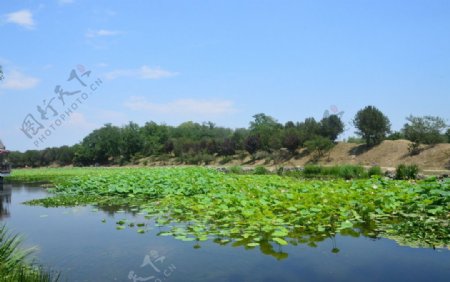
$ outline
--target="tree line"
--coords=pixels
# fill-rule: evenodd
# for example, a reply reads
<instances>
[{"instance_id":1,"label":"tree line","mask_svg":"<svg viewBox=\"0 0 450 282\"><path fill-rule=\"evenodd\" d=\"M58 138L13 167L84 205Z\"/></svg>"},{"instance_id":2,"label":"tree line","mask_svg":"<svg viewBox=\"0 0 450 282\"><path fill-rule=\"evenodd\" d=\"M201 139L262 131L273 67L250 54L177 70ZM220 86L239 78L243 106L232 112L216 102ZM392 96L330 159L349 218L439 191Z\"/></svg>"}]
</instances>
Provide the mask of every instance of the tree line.
<instances>
[{"instance_id":1,"label":"tree line","mask_svg":"<svg viewBox=\"0 0 450 282\"><path fill-rule=\"evenodd\" d=\"M176 126L148 122L141 126L133 122L120 127L108 123L102 127L93 131L78 144L71 146L65 146L22 152L15 151L10 153L9 159L14 167L34 167L54 165L90 166L95 165L122 165L135 163L142 158L152 157L156 160L166 160L174 158L180 163L193 164L206 164L218 157L229 160L238 154L255 158L263 158L272 154L287 158L294 156L300 147L305 149L319 159L334 146L339 135L344 132L344 123L338 115L325 116L320 120L311 117L299 122L289 121L284 124L279 123L276 119L262 112L253 116L248 128L233 129L219 126L211 122L197 123L189 121ZM391 125L387 116L374 106L368 106L357 112L353 120L359 139L369 147L378 145L384 140L408 139L413 142L409 152L413 154L420 153L421 144L431 144L450 142L450 130L443 118L428 116L422 117L410 116L402 129L397 132L391 132Z\"/></svg>"}]
</instances>

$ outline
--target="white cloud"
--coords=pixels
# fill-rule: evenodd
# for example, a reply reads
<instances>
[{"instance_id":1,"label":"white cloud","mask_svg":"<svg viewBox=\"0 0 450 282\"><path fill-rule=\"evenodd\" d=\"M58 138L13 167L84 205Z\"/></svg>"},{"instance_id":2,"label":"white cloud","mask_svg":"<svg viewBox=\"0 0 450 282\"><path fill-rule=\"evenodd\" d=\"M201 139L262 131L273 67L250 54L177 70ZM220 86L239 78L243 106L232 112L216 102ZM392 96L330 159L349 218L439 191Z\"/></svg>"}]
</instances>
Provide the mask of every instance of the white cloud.
<instances>
[{"instance_id":1,"label":"white cloud","mask_svg":"<svg viewBox=\"0 0 450 282\"><path fill-rule=\"evenodd\" d=\"M15 12L7 14L6 15L6 22L16 24L26 28L30 29L34 28L35 24L34 22L32 13L28 10L22 10Z\"/></svg>"},{"instance_id":2,"label":"white cloud","mask_svg":"<svg viewBox=\"0 0 450 282\"><path fill-rule=\"evenodd\" d=\"M104 62L99 62L101 63L97 63L96 66L97 67L101 67L102 68L110 66L108 64Z\"/></svg>"},{"instance_id":3,"label":"white cloud","mask_svg":"<svg viewBox=\"0 0 450 282\"><path fill-rule=\"evenodd\" d=\"M165 70L158 67L152 68L148 66L144 65L139 68L135 69L121 69L112 71L105 74L106 79L111 80L116 79L122 77L137 77L143 79L148 79L153 80L170 77L178 75L178 73Z\"/></svg>"},{"instance_id":4,"label":"white cloud","mask_svg":"<svg viewBox=\"0 0 450 282\"><path fill-rule=\"evenodd\" d=\"M88 38L102 37L109 36L114 36L120 34L120 31L112 30L101 29L97 30L88 30L85 35Z\"/></svg>"},{"instance_id":5,"label":"white cloud","mask_svg":"<svg viewBox=\"0 0 450 282\"><path fill-rule=\"evenodd\" d=\"M86 130L92 130L98 127L98 125L87 120L84 114L77 112L75 112L70 115L70 119L68 120L67 125L70 129L71 128Z\"/></svg>"},{"instance_id":6,"label":"white cloud","mask_svg":"<svg viewBox=\"0 0 450 282\"><path fill-rule=\"evenodd\" d=\"M33 88L39 83L39 79L31 76L26 75L16 70L14 70L9 73L5 74L5 78L3 82L1 84L0 82L0 87L4 89L17 90L23 90Z\"/></svg>"},{"instance_id":7,"label":"white cloud","mask_svg":"<svg viewBox=\"0 0 450 282\"><path fill-rule=\"evenodd\" d=\"M179 99L166 103L155 103L147 101L144 97L132 96L125 104L126 107L134 111L148 111L154 113L165 114L190 115L211 116L224 115L236 112L232 101L228 100L209 100L187 99Z\"/></svg>"}]
</instances>

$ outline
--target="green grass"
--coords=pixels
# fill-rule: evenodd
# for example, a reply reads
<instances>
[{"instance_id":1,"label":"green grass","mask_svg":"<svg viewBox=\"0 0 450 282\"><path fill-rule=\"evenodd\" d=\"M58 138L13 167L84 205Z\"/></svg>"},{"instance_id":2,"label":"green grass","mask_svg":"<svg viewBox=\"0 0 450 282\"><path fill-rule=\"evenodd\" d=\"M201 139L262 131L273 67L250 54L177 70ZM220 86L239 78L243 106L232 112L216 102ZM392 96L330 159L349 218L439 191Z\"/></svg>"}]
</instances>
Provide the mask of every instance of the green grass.
<instances>
[{"instance_id":1,"label":"green grass","mask_svg":"<svg viewBox=\"0 0 450 282\"><path fill-rule=\"evenodd\" d=\"M317 242L335 234L357 230L367 236L392 238L407 245L443 247L448 246L450 237L449 225L450 180L442 181L432 180L415 182L391 180L379 177L349 180L341 179L321 180L315 179L305 180L275 175L225 174L212 169L194 167L166 168L74 169L33 170L34 172L54 180L57 185L52 191L56 196L28 203L51 206L90 204L99 206L110 205L125 205L132 206L147 214L147 218L161 228L160 236L171 236L184 241L203 241L211 239L221 244L232 244L252 247L270 242L274 244ZM359 176L363 173L359 167L327 168L331 175ZM14 177L22 180L24 172L31 179L32 171L16 171ZM118 229L128 228L126 224L119 224ZM317 167L310 167L311 171L317 172Z\"/></svg>"},{"instance_id":2,"label":"green grass","mask_svg":"<svg viewBox=\"0 0 450 282\"><path fill-rule=\"evenodd\" d=\"M355 179L364 178L368 178L368 172L361 166L354 165L350 165L330 166L331 167L312 165L306 165L302 173L303 176L309 178L314 178L323 177L334 178Z\"/></svg>"},{"instance_id":3,"label":"green grass","mask_svg":"<svg viewBox=\"0 0 450 282\"><path fill-rule=\"evenodd\" d=\"M33 282L56 281L59 279L59 275L45 270L41 267L29 263L25 260L31 253L35 251L35 248L27 249L22 249L20 246L22 242L22 238L18 235L8 231L5 225L0 226L0 281L22 281L26 282L28 281Z\"/></svg>"},{"instance_id":4,"label":"green grass","mask_svg":"<svg viewBox=\"0 0 450 282\"><path fill-rule=\"evenodd\" d=\"M416 179L419 172L419 169L417 165L407 165L401 164L397 166L396 171L396 179L403 180L412 179Z\"/></svg>"}]
</instances>

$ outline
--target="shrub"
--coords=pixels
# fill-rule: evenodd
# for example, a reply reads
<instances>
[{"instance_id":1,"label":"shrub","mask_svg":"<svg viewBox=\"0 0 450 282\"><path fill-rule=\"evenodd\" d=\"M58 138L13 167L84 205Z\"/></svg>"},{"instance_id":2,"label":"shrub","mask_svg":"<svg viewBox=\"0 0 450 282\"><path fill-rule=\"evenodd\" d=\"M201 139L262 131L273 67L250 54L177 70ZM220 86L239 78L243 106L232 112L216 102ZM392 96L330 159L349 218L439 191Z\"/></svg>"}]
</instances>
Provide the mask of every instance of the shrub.
<instances>
[{"instance_id":1,"label":"shrub","mask_svg":"<svg viewBox=\"0 0 450 282\"><path fill-rule=\"evenodd\" d=\"M313 139L305 142L306 147L309 152L314 154L313 157L316 160L322 157L325 153L329 151L333 148L334 144L330 139L321 136L317 136Z\"/></svg>"},{"instance_id":2,"label":"shrub","mask_svg":"<svg viewBox=\"0 0 450 282\"><path fill-rule=\"evenodd\" d=\"M242 174L243 172L243 170L241 166L233 166L229 168L229 171L234 174Z\"/></svg>"},{"instance_id":3,"label":"shrub","mask_svg":"<svg viewBox=\"0 0 450 282\"><path fill-rule=\"evenodd\" d=\"M277 168L277 175L282 176L284 173L284 168L285 167L281 166Z\"/></svg>"},{"instance_id":4,"label":"shrub","mask_svg":"<svg viewBox=\"0 0 450 282\"><path fill-rule=\"evenodd\" d=\"M419 171L419 169L417 165L407 165L401 164L397 166L396 171L396 179L402 180L415 179L417 178L417 175Z\"/></svg>"},{"instance_id":5,"label":"shrub","mask_svg":"<svg viewBox=\"0 0 450 282\"><path fill-rule=\"evenodd\" d=\"M416 142L415 142L408 144L408 150L411 156L412 155L418 155L421 151L420 147L420 143Z\"/></svg>"},{"instance_id":6,"label":"shrub","mask_svg":"<svg viewBox=\"0 0 450 282\"><path fill-rule=\"evenodd\" d=\"M378 166L373 166L370 168L369 169L367 173L369 177L374 176L382 176L383 174L381 168Z\"/></svg>"},{"instance_id":7,"label":"shrub","mask_svg":"<svg viewBox=\"0 0 450 282\"><path fill-rule=\"evenodd\" d=\"M365 142L362 138L354 137L349 137L346 142L349 143L359 144L363 144Z\"/></svg>"},{"instance_id":8,"label":"shrub","mask_svg":"<svg viewBox=\"0 0 450 282\"><path fill-rule=\"evenodd\" d=\"M306 165L303 171L303 175L306 177L328 176L332 177L348 179L358 178L362 178L368 176L365 170L362 166L348 165L325 167L313 165Z\"/></svg>"},{"instance_id":9,"label":"shrub","mask_svg":"<svg viewBox=\"0 0 450 282\"><path fill-rule=\"evenodd\" d=\"M253 172L253 174L258 175L263 175L271 173L263 166L256 166Z\"/></svg>"},{"instance_id":10,"label":"shrub","mask_svg":"<svg viewBox=\"0 0 450 282\"><path fill-rule=\"evenodd\" d=\"M37 249L33 248L26 250L21 249L22 239L19 235L11 234L7 229L5 225L1 225L0 228L0 281L25 281L23 282L32 281L57 281L59 278L59 274L55 275L49 272L47 272L41 267L40 267L26 263L26 258Z\"/></svg>"},{"instance_id":11,"label":"shrub","mask_svg":"<svg viewBox=\"0 0 450 282\"><path fill-rule=\"evenodd\" d=\"M313 165L307 165L304 167L303 174L306 176L313 176L320 175L322 171L322 167L321 166Z\"/></svg>"},{"instance_id":12,"label":"shrub","mask_svg":"<svg viewBox=\"0 0 450 282\"><path fill-rule=\"evenodd\" d=\"M362 178L366 176L367 175L364 168L361 166L347 165L343 165L345 166L340 166L338 174L338 176L343 178L345 179Z\"/></svg>"}]
</instances>

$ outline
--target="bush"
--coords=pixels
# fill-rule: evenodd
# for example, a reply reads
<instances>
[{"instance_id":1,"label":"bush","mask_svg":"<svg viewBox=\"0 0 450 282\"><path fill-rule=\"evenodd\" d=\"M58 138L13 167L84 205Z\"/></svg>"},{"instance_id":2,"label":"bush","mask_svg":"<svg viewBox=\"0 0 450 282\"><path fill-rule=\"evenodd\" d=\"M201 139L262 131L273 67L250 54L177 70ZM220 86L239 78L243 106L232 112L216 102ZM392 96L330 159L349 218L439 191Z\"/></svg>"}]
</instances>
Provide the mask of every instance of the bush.
<instances>
[{"instance_id":1,"label":"bush","mask_svg":"<svg viewBox=\"0 0 450 282\"><path fill-rule=\"evenodd\" d=\"M327 176L346 179L361 178L367 177L367 174L365 170L362 166L348 165L325 167L313 165L306 165L303 171L303 176L308 177Z\"/></svg>"},{"instance_id":2,"label":"bush","mask_svg":"<svg viewBox=\"0 0 450 282\"><path fill-rule=\"evenodd\" d=\"M243 170L241 166L233 166L229 168L229 171L234 174L243 174Z\"/></svg>"},{"instance_id":3,"label":"bush","mask_svg":"<svg viewBox=\"0 0 450 282\"><path fill-rule=\"evenodd\" d=\"M381 168L378 166L372 166L368 171L367 173L369 177L374 176L382 176L383 174Z\"/></svg>"},{"instance_id":4,"label":"bush","mask_svg":"<svg viewBox=\"0 0 450 282\"><path fill-rule=\"evenodd\" d=\"M304 167L303 174L306 176L316 176L322 174L322 168L321 166L313 165L307 165Z\"/></svg>"},{"instance_id":5,"label":"bush","mask_svg":"<svg viewBox=\"0 0 450 282\"><path fill-rule=\"evenodd\" d=\"M284 172L284 168L285 167L282 166L278 167L276 171L277 173L277 175L282 176L283 176Z\"/></svg>"},{"instance_id":6,"label":"bush","mask_svg":"<svg viewBox=\"0 0 450 282\"><path fill-rule=\"evenodd\" d=\"M314 139L306 141L305 145L308 151L309 152L314 154L313 157L316 161L317 160L322 157L325 153L329 151L333 148L334 144L330 139L320 136L316 136Z\"/></svg>"},{"instance_id":7,"label":"bush","mask_svg":"<svg viewBox=\"0 0 450 282\"><path fill-rule=\"evenodd\" d=\"M25 250L21 248L22 239L19 235L10 233L7 229L5 225L0 225L0 281L23 281L25 282L30 281L34 282L38 281L55 281L59 280L59 274L51 273L36 265L29 264L26 259L30 254L36 250L35 248Z\"/></svg>"},{"instance_id":8,"label":"bush","mask_svg":"<svg viewBox=\"0 0 450 282\"><path fill-rule=\"evenodd\" d=\"M258 175L263 175L271 173L263 166L256 166L253 172L253 174Z\"/></svg>"},{"instance_id":9,"label":"bush","mask_svg":"<svg viewBox=\"0 0 450 282\"><path fill-rule=\"evenodd\" d=\"M346 142L347 143L362 144L365 142L362 138L354 137L349 137Z\"/></svg>"},{"instance_id":10,"label":"bush","mask_svg":"<svg viewBox=\"0 0 450 282\"><path fill-rule=\"evenodd\" d=\"M349 165L339 166L338 175L336 175L345 179L349 179L360 178L366 177L367 175L364 168L361 166L360 166Z\"/></svg>"},{"instance_id":11,"label":"bush","mask_svg":"<svg viewBox=\"0 0 450 282\"><path fill-rule=\"evenodd\" d=\"M421 151L420 147L420 143L416 142L415 142L408 144L408 150L411 156L412 155L418 155Z\"/></svg>"},{"instance_id":12,"label":"bush","mask_svg":"<svg viewBox=\"0 0 450 282\"><path fill-rule=\"evenodd\" d=\"M419 171L419 169L417 165L408 165L400 164L396 169L396 179L402 180L415 179L416 179Z\"/></svg>"}]
</instances>

